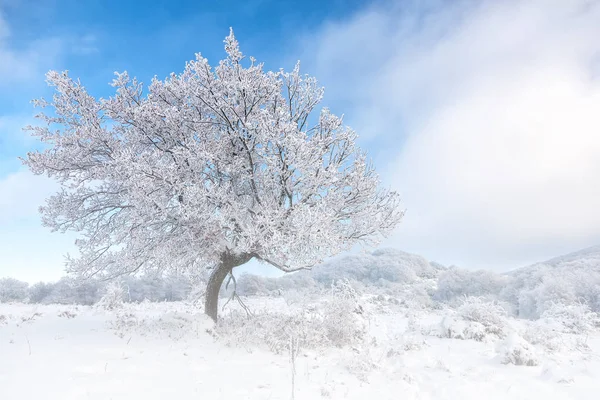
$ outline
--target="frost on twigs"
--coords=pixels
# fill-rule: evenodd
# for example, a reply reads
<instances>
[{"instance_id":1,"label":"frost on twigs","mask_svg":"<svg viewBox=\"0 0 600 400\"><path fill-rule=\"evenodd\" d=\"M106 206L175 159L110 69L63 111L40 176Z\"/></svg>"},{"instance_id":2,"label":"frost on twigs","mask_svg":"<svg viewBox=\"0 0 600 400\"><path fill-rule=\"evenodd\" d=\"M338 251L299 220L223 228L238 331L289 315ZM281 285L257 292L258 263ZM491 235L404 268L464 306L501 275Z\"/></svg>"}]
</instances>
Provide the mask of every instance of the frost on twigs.
<instances>
[{"instance_id":1,"label":"frost on twigs","mask_svg":"<svg viewBox=\"0 0 600 400\"><path fill-rule=\"evenodd\" d=\"M502 338L506 336L506 332L508 325L506 310L496 303L489 302L477 297L467 297L464 300L462 305L458 308L458 312L463 320L474 323L481 324L485 335L490 335Z\"/></svg>"},{"instance_id":2,"label":"frost on twigs","mask_svg":"<svg viewBox=\"0 0 600 400\"><path fill-rule=\"evenodd\" d=\"M218 265L225 256L246 261L253 258L287 272L310 267L358 243L374 243L392 231L402 218L398 194L381 188L379 178L364 152L356 146L357 134L326 108L318 109L324 92L314 78L301 74L298 64L291 72L268 72L253 59L244 57L232 32L225 41L226 59L213 68L200 53L180 72L162 80L155 77L147 88L126 73L117 73L112 84L116 91L111 98L96 98L87 92L83 85L65 72L49 72L46 80L56 91L51 101L37 101L37 106L52 108L38 117L47 124L27 129L46 145L45 150L30 152L24 162L34 173L53 177L63 189L49 198L42 210L44 224L54 230L79 232L77 244L81 257L68 259L68 270L82 276L108 278L139 271L158 272L165 270L200 270Z\"/></svg>"},{"instance_id":3,"label":"frost on twigs","mask_svg":"<svg viewBox=\"0 0 600 400\"><path fill-rule=\"evenodd\" d=\"M106 310L113 310L122 308L124 303L125 293L125 289L121 282L112 282L108 285L107 285L105 293L95 306Z\"/></svg>"},{"instance_id":4,"label":"frost on twigs","mask_svg":"<svg viewBox=\"0 0 600 400\"><path fill-rule=\"evenodd\" d=\"M146 301L138 304L130 303L124 304L122 308L117 309L108 323L109 328L118 336L122 338L136 336L141 336L159 338L167 338L175 341L200 337L205 335L212 330L214 323L196 308L180 302L176 308L170 303L153 303Z\"/></svg>"},{"instance_id":5,"label":"frost on twigs","mask_svg":"<svg viewBox=\"0 0 600 400\"><path fill-rule=\"evenodd\" d=\"M593 331L600 330L600 316L595 312L591 311L589 306L581 303L569 304L553 303L541 316L541 320L547 324L553 326L555 330L566 333L581 334L588 334Z\"/></svg>"},{"instance_id":6,"label":"frost on twigs","mask_svg":"<svg viewBox=\"0 0 600 400\"><path fill-rule=\"evenodd\" d=\"M255 312L251 317L242 312L233 312L221 319L216 328L217 337L229 345L251 347L264 347L276 353L286 353L289 349L290 338L293 338L299 349L313 349L331 347L342 347L360 343L365 339L367 325L366 314L361 312L362 308L357 299L352 297L351 293L355 293L347 281L338 285L334 284L335 289L316 307L303 307L288 313L264 312Z\"/></svg>"},{"instance_id":7,"label":"frost on twigs","mask_svg":"<svg viewBox=\"0 0 600 400\"><path fill-rule=\"evenodd\" d=\"M577 353L584 354L590 354L590 347L588 343L588 335L592 334L600 328L600 319L597 313L591 311L587 305L583 304L573 304L569 305L557 303L549 306L540 319L535 321L528 321L525 329L523 330L522 335L527 341L541 348L550 356L567 353L572 354Z\"/></svg>"}]
</instances>

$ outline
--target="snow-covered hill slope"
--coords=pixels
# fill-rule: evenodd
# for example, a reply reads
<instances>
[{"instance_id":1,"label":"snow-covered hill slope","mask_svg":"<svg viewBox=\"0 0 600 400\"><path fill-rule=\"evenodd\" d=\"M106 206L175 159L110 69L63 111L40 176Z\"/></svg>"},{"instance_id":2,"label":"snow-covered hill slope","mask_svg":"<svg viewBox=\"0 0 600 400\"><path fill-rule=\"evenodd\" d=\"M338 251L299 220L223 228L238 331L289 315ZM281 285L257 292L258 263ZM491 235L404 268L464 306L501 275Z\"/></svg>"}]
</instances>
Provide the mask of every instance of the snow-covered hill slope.
<instances>
[{"instance_id":1,"label":"snow-covered hill slope","mask_svg":"<svg viewBox=\"0 0 600 400\"><path fill-rule=\"evenodd\" d=\"M587 265L596 267L600 266L600 245L597 245L584 249L564 255L553 258L542 263L544 264L556 267L564 266L571 263L583 263Z\"/></svg>"},{"instance_id":2,"label":"snow-covered hill slope","mask_svg":"<svg viewBox=\"0 0 600 400\"><path fill-rule=\"evenodd\" d=\"M545 261L538 262L531 265L515 269L508 272L509 275L517 275L526 274L532 271L542 268L569 269L584 269L592 271L600 271L600 245L597 245L567 254L558 256Z\"/></svg>"}]
</instances>

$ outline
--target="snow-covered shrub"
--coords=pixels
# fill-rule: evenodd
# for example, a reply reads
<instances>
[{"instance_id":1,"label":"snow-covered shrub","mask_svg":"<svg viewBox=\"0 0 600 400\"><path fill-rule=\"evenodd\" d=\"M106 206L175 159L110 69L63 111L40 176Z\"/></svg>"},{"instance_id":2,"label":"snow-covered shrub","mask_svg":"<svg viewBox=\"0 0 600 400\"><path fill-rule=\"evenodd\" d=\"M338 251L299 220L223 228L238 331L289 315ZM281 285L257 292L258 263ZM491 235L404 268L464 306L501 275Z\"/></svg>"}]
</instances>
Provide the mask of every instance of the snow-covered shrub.
<instances>
[{"instance_id":1,"label":"snow-covered shrub","mask_svg":"<svg viewBox=\"0 0 600 400\"><path fill-rule=\"evenodd\" d=\"M472 297L468 297L463 300L463 304L456 310L446 310L447 313L437 325L423 328L421 332L426 335L464 340L473 340L480 341L495 340L506 337L508 330L508 323L505 310L499 304L487 302L480 298Z\"/></svg>"},{"instance_id":2,"label":"snow-covered shrub","mask_svg":"<svg viewBox=\"0 0 600 400\"><path fill-rule=\"evenodd\" d=\"M486 334L496 336L500 338L505 337L508 323L507 322L507 314L505 309L497 303L487 302L481 298L477 297L466 297L464 300L462 305L457 310L462 319L466 321L478 323L482 325Z\"/></svg>"},{"instance_id":3,"label":"snow-covered shrub","mask_svg":"<svg viewBox=\"0 0 600 400\"><path fill-rule=\"evenodd\" d=\"M579 304L575 295L573 288L568 282L562 281L553 281L548 278L544 278L542 282L532 289L522 290L518 298L518 315L523 318L534 319L538 319L548 310L555 308L555 304L570 305L575 305Z\"/></svg>"},{"instance_id":4,"label":"snow-covered shrub","mask_svg":"<svg viewBox=\"0 0 600 400\"><path fill-rule=\"evenodd\" d=\"M572 354L574 352L587 352L591 349L587 343L587 336L572 334L568 334L556 329L556 323L541 319L536 321L531 321L527 327L519 334L528 342L543 350L548 354L555 354L565 352Z\"/></svg>"},{"instance_id":5,"label":"snow-covered shrub","mask_svg":"<svg viewBox=\"0 0 600 400\"><path fill-rule=\"evenodd\" d=\"M285 314L281 313L261 311L249 316L239 310L235 310L220 319L215 328L216 337L227 345L234 346L243 346L249 349L256 347L264 347L277 354L287 353L291 338L296 339L299 347L325 347L327 342L324 332L319 326L318 321L312 319L312 316L302 313Z\"/></svg>"},{"instance_id":6,"label":"snow-covered shrub","mask_svg":"<svg viewBox=\"0 0 600 400\"><path fill-rule=\"evenodd\" d=\"M331 294L319 308L318 311L322 320L322 325L331 344L340 347L346 344L353 343L362 340L366 332L366 321L368 317L368 313L361 303L360 299L361 295L358 291L346 278L335 282L332 285Z\"/></svg>"},{"instance_id":7,"label":"snow-covered shrub","mask_svg":"<svg viewBox=\"0 0 600 400\"><path fill-rule=\"evenodd\" d=\"M116 309L108 321L108 325L115 334L122 338L133 334L137 335L167 339L175 341L206 334L206 332L214 327L214 322L199 309L191 305L183 303L172 304L174 303L144 301L140 303L125 303L122 308Z\"/></svg>"},{"instance_id":8,"label":"snow-covered shrub","mask_svg":"<svg viewBox=\"0 0 600 400\"><path fill-rule=\"evenodd\" d=\"M410 285L390 283L376 287L370 287L364 289L365 296L363 296L366 302L375 313L392 313L410 310L423 310L435 308L438 304L431 299L430 292L434 284L433 280L418 281Z\"/></svg>"},{"instance_id":9,"label":"snow-covered shrub","mask_svg":"<svg viewBox=\"0 0 600 400\"><path fill-rule=\"evenodd\" d=\"M354 286L350 282L348 279L342 279L336 281L332 283L331 287L332 297L336 299L349 300L355 302L360 298L360 294Z\"/></svg>"},{"instance_id":10,"label":"snow-covered shrub","mask_svg":"<svg viewBox=\"0 0 600 400\"><path fill-rule=\"evenodd\" d=\"M566 333L581 334L585 334L591 332L600 328L600 316L596 313L592 311L588 305L582 303L572 304L563 304L559 303L550 306L544 311L541 317L546 323L551 324L558 330Z\"/></svg>"},{"instance_id":11,"label":"snow-covered shrub","mask_svg":"<svg viewBox=\"0 0 600 400\"><path fill-rule=\"evenodd\" d=\"M535 366L539 364L538 356L534 346L515 333L511 333L504 341L498 343L496 350L499 356L499 359L502 364L511 364L521 366Z\"/></svg>"},{"instance_id":12,"label":"snow-covered shrub","mask_svg":"<svg viewBox=\"0 0 600 400\"><path fill-rule=\"evenodd\" d=\"M125 295L125 288L121 282L111 282L106 288L104 295L102 297L95 306L102 308L106 310L113 310L118 309L123 307Z\"/></svg>"},{"instance_id":13,"label":"snow-covered shrub","mask_svg":"<svg viewBox=\"0 0 600 400\"><path fill-rule=\"evenodd\" d=\"M315 307L307 306L292 311L288 313L261 311L250 316L238 311L234 311L220 319L216 327L216 335L230 345L240 345L248 347L257 346L264 346L276 353L287 352L291 337L297 342L300 348L342 347L359 343L364 339L367 325L365 311L356 298L356 291L346 282L336 284L330 295Z\"/></svg>"},{"instance_id":14,"label":"snow-covered shrub","mask_svg":"<svg viewBox=\"0 0 600 400\"><path fill-rule=\"evenodd\" d=\"M368 382L369 376L371 372L379 368L379 365L376 361L373 354L367 349L362 351L354 350L346 355L344 364L349 373L358 379L363 382Z\"/></svg>"},{"instance_id":15,"label":"snow-covered shrub","mask_svg":"<svg viewBox=\"0 0 600 400\"><path fill-rule=\"evenodd\" d=\"M421 282L418 282L412 285L406 286L402 290L395 292L402 305L409 309L417 310L421 310L434 308L436 304L432 299L432 281L425 281Z\"/></svg>"},{"instance_id":16,"label":"snow-covered shrub","mask_svg":"<svg viewBox=\"0 0 600 400\"><path fill-rule=\"evenodd\" d=\"M366 325L361 314L365 312L361 305L358 306L353 302L346 299L332 299L319 313L320 324L324 331L329 343L337 347L341 347L345 345L355 343L361 341L364 337L366 333Z\"/></svg>"},{"instance_id":17,"label":"snow-covered shrub","mask_svg":"<svg viewBox=\"0 0 600 400\"><path fill-rule=\"evenodd\" d=\"M381 294L368 296L366 302L369 305L369 309L373 311L378 314L387 314L391 312L391 307L398 306L402 303L396 298L388 295Z\"/></svg>"},{"instance_id":18,"label":"snow-covered shrub","mask_svg":"<svg viewBox=\"0 0 600 400\"><path fill-rule=\"evenodd\" d=\"M453 339L468 340L485 341L486 339L485 327L481 324L477 322L468 322L456 316L448 315L443 317L439 324L439 325L423 330L424 334L445 338Z\"/></svg>"}]
</instances>

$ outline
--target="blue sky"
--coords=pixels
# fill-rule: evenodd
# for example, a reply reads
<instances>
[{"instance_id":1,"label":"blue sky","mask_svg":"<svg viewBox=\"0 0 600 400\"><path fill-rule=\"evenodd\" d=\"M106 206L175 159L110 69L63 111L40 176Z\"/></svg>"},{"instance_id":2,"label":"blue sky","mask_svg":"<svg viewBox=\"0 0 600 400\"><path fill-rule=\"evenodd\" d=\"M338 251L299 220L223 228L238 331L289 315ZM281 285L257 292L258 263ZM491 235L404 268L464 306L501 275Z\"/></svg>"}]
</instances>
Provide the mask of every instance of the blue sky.
<instances>
[{"instance_id":1,"label":"blue sky","mask_svg":"<svg viewBox=\"0 0 600 400\"><path fill-rule=\"evenodd\" d=\"M48 69L68 69L96 96L110 96L112 72L125 70L146 82L152 77L181 71L185 62L201 51L214 64L223 57L222 41L232 26L244 52L264 62L267 69L289 68L300 58L305 71L316 76L326 89L324 105L329 106L360 133L360 144L368 150L385 183L401 192L408 213L397 233L384 243L447 264L504 270L600 243L600 134L600 61L600 6L598 1L524 0L460 0L302 1L164 1L144 2L132 1L0 0L0 276L9 275L28 280L55 279L62 274L62 255L71 249L74 236L53 234L41 227L36 209L57 186L24 170L17 158L37 145L19 129L32 121L31 99L51 94L43 79Z\"/></svg>"},{"instance_id":2,"label":"blue sky","mask_svg":"<svg viewBox=\"0 0 600 400\"><path fill-rule=\"evenodd\" d=\"M72 75L81 79L91 92L98 96L108 96L112 92L109 84L114 72L126 70L147 83L153 75L163 77L174 71L181 71L186 60L193 59L195 52L201 52L211 60L218 61L223 55L222 39L227 35L230 26L234 28L245 51L263 61L271 70L292 65L295 61L294 47L298 49L298 40L327 21L346 18L362 6L360 1L307 1L299 8L296 2L287 1L153 1L150 8L145 2L129 1L24 0L6 2L0 1L4 24L11 30L5 45L16 52L36 53L31 61L36 64L25 68L36 68L13 85L7 76L3 86L11 95L0 96L0 111L2 115L28 117L32 112L27 101L48 93L43 87L43 72L49 69L68 69ZM0 156L4 158L19 155L18 142L11 133L7 139L4 134ZM3 170L18 168L16 163L3 163Z\"/></svg>"}]
</instances>

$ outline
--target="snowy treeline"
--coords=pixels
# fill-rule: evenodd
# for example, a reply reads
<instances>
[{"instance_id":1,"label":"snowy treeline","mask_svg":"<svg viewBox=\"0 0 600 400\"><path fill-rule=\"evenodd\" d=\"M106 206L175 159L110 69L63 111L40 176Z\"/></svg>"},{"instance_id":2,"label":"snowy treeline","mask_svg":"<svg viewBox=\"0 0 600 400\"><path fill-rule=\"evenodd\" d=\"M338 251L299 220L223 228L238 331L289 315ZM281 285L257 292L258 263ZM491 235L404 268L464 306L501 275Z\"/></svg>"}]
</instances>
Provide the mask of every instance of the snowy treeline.
<instances>
[{"instance_id":1,"label":"snowy treeline","mask_svg":"<svg viewBox=\"0 0 600 400\"><path fill-rule=\"evenodd\" d=\"M488 302L497 302L512 316L529 319L536 319L554 310L556 305L583 305L595 312L600 312L600 246L502 274L481 270L476 271L453 267L447 267L428 261L423 257L392 249L378 250L372 253L346 256L316 267L310 271L302 271L274 278L245 274L238 277L236 291L239 296L260 296L283 297L288 304L298 304L310 298L315 298L330 290L333 283L348 280L352 286L365 293L393 298L398 303L417 308L438 308L446 305L453 307L461 305L466 297L478 297ZM106 292L106 283L88 280L82 283L66 277L55 283L39 283L32 285L13 279L0 279L0 302L16 302L76 304L93 304L99 301ZM126 302L155 301L176 301L202 296L203 283L201 278L194 279L183 274L171 274L160 277L152 276L124 277L120 283ZM229 285L227 291L222 291L223 296L230 295L234 285Z\"/></svg>"},{"instance_id":2,"label":"snowy treeline","mask_svg":"<svg viewBox=\"0 0 600 400\"><path fill-rule=\"evenodd\" d=\"M328 288L332 282L347 279L355 286L369 293L392 296L400 301L420 307L432 307L443 305L457 306L462 303L465 297L480 297L487 301L500 303L513 316L530 319L537 319L556 305L584 305L593 311L600 312L600 246L506 273L500 274L485 270L471 270L455 267L446 267L427 261L422 257L391 249L379 250L371 254L347 256L320 266L311 271L305 271L275 279L243 274L238 281L238 292L243 295L281 295L290 297L294 294L300 295Z\"/></svg>"},{"instance_id":3,"label":"snowy treeline","mask_svg":"<svg viewBox=\"0 0 600 400\"><path fill-rule=\"evenodd\" d=\"M24 302L44 304L76 304L89 305L97 303L106 293L109 283L95 280L78 281L69 277L65 277L56 282L51 283L41 282L32 285L10 278L0 279L0 302ZM130 276L124 277L119 283L124 293L124 301L131 302L140 302L145 300L154 301L179 301L185 299L193 292L194 280L187 276L175 274L171 274L161 277L139 276L141 277Z\"/></svg>"}]
</instances>

